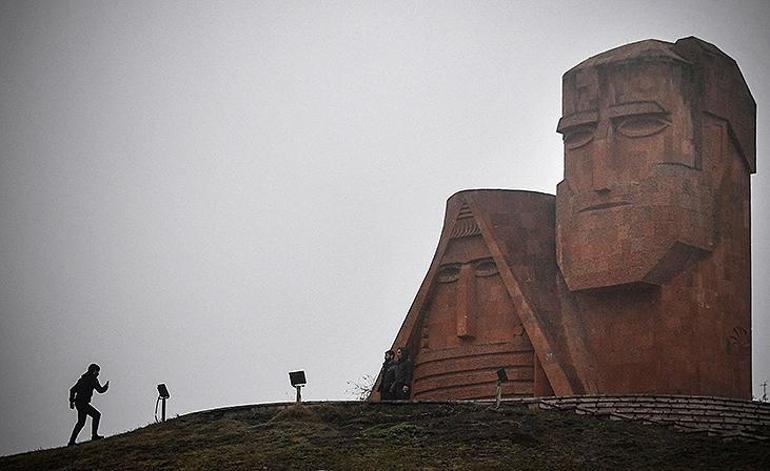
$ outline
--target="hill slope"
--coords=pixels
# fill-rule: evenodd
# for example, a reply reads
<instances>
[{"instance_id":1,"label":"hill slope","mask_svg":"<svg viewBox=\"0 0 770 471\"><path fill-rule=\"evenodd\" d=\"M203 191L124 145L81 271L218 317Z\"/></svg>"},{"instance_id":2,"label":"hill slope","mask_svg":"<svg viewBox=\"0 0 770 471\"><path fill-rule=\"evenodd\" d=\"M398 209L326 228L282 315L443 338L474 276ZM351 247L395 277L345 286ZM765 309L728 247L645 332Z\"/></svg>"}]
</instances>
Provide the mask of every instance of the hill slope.
<instances>
[{"instance_id":1,"label":"hill slope","mask_svg":"<svg viewBox=\"0 0 770 471\"><path fill-rule=\"evenodd\" d=\"M0 469L112 469L119 470L162 469L358 469L668 469L770 469L770 443L724 442L715 438L682 434L662 427L612 421L560 411L531 410L522 404L508 404L495 411L486 404L457 403L415 404L345 403L329 402L287 407L278 405L248 406L195 413L95 442L71 447L39 451L0 458Z\"/></svg>"}]
</instances>

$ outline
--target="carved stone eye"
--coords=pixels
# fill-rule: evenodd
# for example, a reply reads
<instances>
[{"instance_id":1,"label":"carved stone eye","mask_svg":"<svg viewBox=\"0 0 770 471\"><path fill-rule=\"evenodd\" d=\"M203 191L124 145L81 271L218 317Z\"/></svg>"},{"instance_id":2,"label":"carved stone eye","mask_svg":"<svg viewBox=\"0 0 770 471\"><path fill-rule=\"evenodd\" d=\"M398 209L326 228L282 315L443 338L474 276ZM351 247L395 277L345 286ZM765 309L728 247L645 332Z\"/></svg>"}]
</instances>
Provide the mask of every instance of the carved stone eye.
<instances>
[{"instance_id":1,"label":"carved stone eye","mask_svg":"<svg viewBox=\"0 0 770 471\"><path fill-rule=\"evenodd\" d=\"M445 265L440 267L437 276L437 281L440 283L450 283L456 281L459 277L460 269L460 265Z\"/></svg>"},{"instance_id":2,"label":"carved stone eye","mask_svg":"<svg viewBox=\"0 0 770 471\"><path fill-rule=\"evenodd\" d=\"M657 116L634 116L622 119L617 125L616 130L621 134L630 138L646 137L656 134L666 128L670 123L662 118Z\"/></svg>"},{"instance_id":3,"label":"carved stone eye","mask_svg":"<svg viewBox=\"0 0 770 471\"><path fill-rule=\"evenodd\" d=\"M498 272L496 265L492 259L487 259L476 262L474 267L475 269L476 276L481 277L491 276L497 274Z\"/></svg>"},{"instance_id":4,"label":"carved stone eye","mask_svg":"<svg viewBox=\"0 0 770 471\"><path fill-rule=\"evenodd\" d=\"M592 140L594 136L594 126L576 126L578 127L571 128L565 131L563 135L564 144L567 149L576 149L584 146Z\"/></svg>"}]
</instances>

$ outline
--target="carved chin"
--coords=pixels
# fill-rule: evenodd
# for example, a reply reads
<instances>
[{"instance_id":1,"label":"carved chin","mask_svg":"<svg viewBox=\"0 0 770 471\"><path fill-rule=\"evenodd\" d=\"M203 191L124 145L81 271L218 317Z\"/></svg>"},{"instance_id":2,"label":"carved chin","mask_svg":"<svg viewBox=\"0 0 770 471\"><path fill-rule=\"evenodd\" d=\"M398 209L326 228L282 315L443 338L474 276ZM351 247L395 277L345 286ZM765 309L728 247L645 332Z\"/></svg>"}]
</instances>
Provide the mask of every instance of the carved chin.
<instances>
[{"instance_id":1,"label":"carved chin","mask_svg":"<svg viewBox=\"0 0 770 471\"><path fill-rule=\"evenodd\" d=\"M662 285L708 252L703 243L693 243L693 234L682 233L681 226L677 223L679 214L678 208L661 208L627 206L578 214L566 219L570 223L557 225L557 260L568 288L573 291L606 288L637 283L653 285Z\"/></svg>"}]
</instances>

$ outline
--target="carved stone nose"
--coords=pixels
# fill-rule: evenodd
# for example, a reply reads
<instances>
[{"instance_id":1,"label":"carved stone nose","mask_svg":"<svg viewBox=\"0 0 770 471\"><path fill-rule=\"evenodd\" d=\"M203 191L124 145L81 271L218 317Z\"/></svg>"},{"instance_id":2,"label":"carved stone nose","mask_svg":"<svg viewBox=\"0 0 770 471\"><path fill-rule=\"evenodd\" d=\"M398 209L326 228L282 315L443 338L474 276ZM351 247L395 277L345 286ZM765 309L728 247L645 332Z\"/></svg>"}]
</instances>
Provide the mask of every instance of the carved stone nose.
<instances>
[{"instance_id":1,"label":"carved stone nose","mask_svg":"<svg viewBox=\"0 0 770 471\"><path fill-rule=\"evenodd\" d=\"M606 193L610 191L611 181L611 164L610 159L611 153L610 138L602 138L594 141L591 158L592 162L592 189L597 192L602 193Z\"/></svg>"},{"instance_id":2,"label":"carved stone nose","mask_svg":"<svg viewBox=\"0 0 770 471\"><path fill-rule=\"evenodd\" d=\"M475 282L475 278L473 275L473 267L469 264L464 264L461 268L458 283L458 287L456 313L456 335L460 338L468 338L472 337L472 317L474 306L476 305L475 298L475 293L476 289Z\"/></svg>"}]
</instances>

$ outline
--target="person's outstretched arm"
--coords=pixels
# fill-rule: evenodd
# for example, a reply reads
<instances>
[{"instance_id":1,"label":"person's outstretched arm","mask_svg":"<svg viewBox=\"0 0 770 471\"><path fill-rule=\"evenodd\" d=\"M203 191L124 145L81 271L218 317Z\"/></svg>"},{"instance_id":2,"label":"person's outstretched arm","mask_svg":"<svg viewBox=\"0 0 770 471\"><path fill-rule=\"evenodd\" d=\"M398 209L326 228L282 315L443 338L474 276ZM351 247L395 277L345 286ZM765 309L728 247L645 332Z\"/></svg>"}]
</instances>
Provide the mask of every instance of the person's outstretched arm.
<instances>
[{"instance_id":1,"label":"person's outstretched arm","mask_svg":"<svg viewBox=\"0 0 770 471\"><path fill-rule=\"evenodd\" d=\"M103 393L107 391L109 386L109 381L107 381L104 385L100 385L97 378L96 380L95 378L95 388L99 393Z\"/></svg>"}]
</instances>

